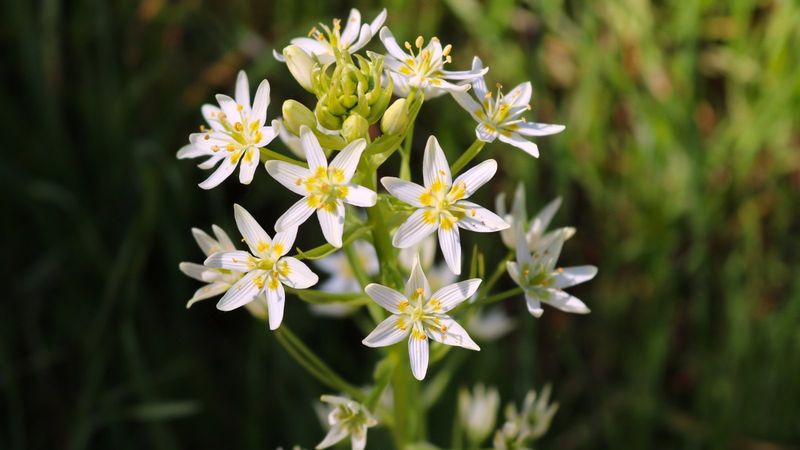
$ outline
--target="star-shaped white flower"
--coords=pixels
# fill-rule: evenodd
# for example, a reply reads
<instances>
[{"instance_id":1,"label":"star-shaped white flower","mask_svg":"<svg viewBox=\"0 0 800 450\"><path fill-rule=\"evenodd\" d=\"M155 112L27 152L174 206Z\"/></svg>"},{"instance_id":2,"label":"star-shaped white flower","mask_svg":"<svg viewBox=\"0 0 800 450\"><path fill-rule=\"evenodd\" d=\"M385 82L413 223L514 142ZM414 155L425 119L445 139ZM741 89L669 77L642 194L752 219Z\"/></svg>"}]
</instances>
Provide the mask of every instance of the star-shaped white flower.
<instances>
[{"instance_id":1,"label":"star-shaped white flower","mask_svg":"<svg viewBox=\"0 0 800 450\"><path fill-rule=\"evenodd\" d=\"M351 182L366 144L365 139L359 139L352 142L339 152L329 165L317 138L308 127L302 126L300 130L301 143L309 165L308 169L297 165L281 161L271 160L266 163L267 172L286 188L305 197L288 209L277 221L275 227L278 232L297 227L304 222L316 211L324 237L332 246L341 247L345 214L344 203L362 207L370 207L376 204L377 196L374 191Z\"/></svg>"},{"instance_id":2,"label":"star-shaped white flower","mask_svg":"<svg viewBox=\"0 0 800 450\"><path fill-rule=\"evenodd\" d=\"M496 213L508 223L510 227L500 232L503 243L510 249L515 249L515 231L519 223L525 233L529 249L533 251L549 246L557 237L563 236L566 241L575 234L575 227L564 227L549 231L547 229L554 216L561 204L561 198L557 197L546 205L529 220L527 217L524 185L519 183L516 190L510 213L506 213L505 200L505 193L498 194L496 201Z\"/></svg>"},{"instance_id":3,"label":"star-shaped white flower","mask_svg":"<svg viewBox=\"0 0 800 450\"><path fill-rule=\"evenodd\" d=\"M283 256L292 248L298 229L293 228L277 233L273 240L266 232L244 208L235 203L234 208L235 220L238 228L248 246L250 251L225 251L214 253L206 259L205 265L212 268L243 272L244 276L232 286L217 304L217 308L223 311L229 311L249 303L262 293L266 294L270 329L277 329L282 321L285 301L284 285L297 289L305 289L317 283L318 277L302 262L292 257Z\"/></svg>"},{"instance_id":4,"label":"star-shaped white flower","mask_svg":"<svg viewBox=\"0 0 800 450\"><path fill-rule=\"evenodd\" d=\"M446 158L435 137L431 136L427 142L423 162L424 187L411 182L392 177L384 177L380 181L390 193L402 201L418 208L399 228L393 238L393 246L403 248L413 246L438 229L439 244L446 261L452 272L460 275L461 265L461 253L459 227L476 232L493 232L508 228L508 224L501 218L487 209L466 200L479 188L493 177L497 169L496 161L489 159L468 170L453 181Z\"/></svg>"},{"instance_id":5,"label":"star-shaped white flower","mask_svg":"<svg viewBox=\"0 0 800 450\"><path fill-rule=\"evenodd\" d=\"M377 33L387 18L387 12L384 8L370 24L361 24L361 14L356 8L351 10L343 31L339 19L334 19L332 29L325 25L319 24L325 33L313 28L308 37L293 38L290 42L304 51L310 56L315 55L321 64L328 64L334 62L336 51L352 54L364 47ZM273 49L273 56L281 62L285 61L285 57Z\"/></svg>"},{"instance_id":6,"label":"star-shaped white flower","mask_svg":"<svg viewBox=\"0 0 800 450\"><path fill-rule=\"evenodd\" d=\"M532 87L530 82L525 82L517 86L504 96L498 85L496 98L492 99L492 94L487 88L484 78L481 76L471 81L472 89L476 98L467 92L454 90L450 92L455 99L478 123L476 130L477 138L485 142L492 142L498 138L503 142L516 147L535 157L539 156L538 148L536 144L527 140L524 136L543 136L555 134L564 130L565 126L531 122L527 122L521 115L530 109L529 103L532 93ZM477 72L483 68L481 60L476 56L473 60L472 71Z\"/></svg>"},{"instance_id":7,"label":"star-shaped white flower","mask_svg":"<svg viewBox=\"0 0 800 450\"><path fill-rule=\"evenodd\" d=\"M463 328L446 313L471 296L478 289L481 279L472 279L448 285L433 293L417 259L403 293L379 284L366 285L365 291L374 301L393 314L378 325L362 342L368 347L382 347L391 345L408 338L409 357L413 376L419 380L424 379L428 367L429 351L429 338L446 345L458 346L476 351L480 349Z\"/></svg>"},{"instance_id":8,"label":"star-shaped white flower","mask_svg":"<svg viewBox=\"0 0 800 450\"><path fill-rule=\"evenodd\" d=\"M239 271L215 269L199 264L188 262L181 262L178 267L185 275L207 284L197 290L185 307L189 308L195 303L224 293L244 275ZM235 246L223 229L216 225L212 225L214 237L197 228L191 230L194 238L206 257L218 252L231 252L236 250Z\"/></svg>"},{"instance_id":9,"label":"star-shaped white flower","mask_svg":"<svg viewBox=\"0 0 800 450\"><path fill-rule=\"evenodd\" d=\"M469 89L469 84L454 84L447 80L470 80L481 77L489 70L482 68L478 70L460 71L448 71L443 69L444 65L451 62L450 53L452 46L448 45L443 48L438 38L434 37L430 39L427 45L423 47L425 41L421 36L416 39L415 44L417 50L415 55L412 45L407 41L404 45L407 51L402 50L391 32L387 27L383 27L380 32L380 38L389 54L385 57L384 62L394 83L394 93L399 96L404 97L408 96L412 88L422 89L426 99L433 98L448 92L463 92Z\"/></svg>"},{"instance_id":10,"label":"star-shaped white flower","mask_svg":"<svg viewBox=\"0 0 800 450\"><path fill-rule=\"evenodd\" d=\"M239 71L236 84L235 99L219 93L216 97L219 107L208 104L202 106L202 113L210 128L201 127L201 132L190 134L190 144L180 149L177 154L178 159L208 157L204 162L198 165L201 169L210 169L217 165L216 170L204 181L198 185L204 189L210 189L217 186L223 181L240 165L239 179L242 184L250 184L260 159L259 148L263 147L273 140L278 131L279 124L273 120L271 126L266 126L266 112L269 104L270 86L266 79L261 82L256 92L255 98L251 106L248 79L244 71Z\"/></svg>"},{"instance_id":11,"label":"star-shaped white flower","mask_svg":"<svg viewBox=\"0 0 800 450\"><path fill-rule=\"evenodd\" d=\"M566 293L563 289L591 280L597 274L597 267L588 265L564 268L556 268L556 263L561 251L565 238L564 232L557 236L547 247L538 249L531 254L525 235L519 226L516 235L516 261L509 261L506 265L509 275L524 291L528 310L535 317L539 317L544 313L540 303L546 303L565 312L584 314L590 313L589 308L579 299Z\"/></svg>"},{"instance_id":12,"label":"star-shaped white flower","mask_svg":"<svg viewBox=\"0 0 800 450\"><path fill-rule=\"evenodd\" d=\"M353 450L363 450L366 445L366 439L367 429L374 426L378 423L364 405L350 399L338 396L324 395L320 398L324 402L330 404L333 408L328 415L327 419L330 429L324 439L316 447L316 449L324 449L332 446L344 439L350 434L351 440L351 445Z\"/></svg>"}]
</instances>

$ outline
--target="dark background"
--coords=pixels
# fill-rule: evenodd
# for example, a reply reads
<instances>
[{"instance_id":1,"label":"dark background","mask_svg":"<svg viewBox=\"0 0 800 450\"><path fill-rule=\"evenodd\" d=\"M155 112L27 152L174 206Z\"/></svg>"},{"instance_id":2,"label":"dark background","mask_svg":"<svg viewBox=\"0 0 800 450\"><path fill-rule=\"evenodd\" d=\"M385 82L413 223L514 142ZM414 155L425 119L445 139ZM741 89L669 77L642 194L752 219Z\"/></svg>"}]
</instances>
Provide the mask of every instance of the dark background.
<instances>
[{"instance_id":1,"label":"dark background","mask_svg":"<svg viewBox=\"0 0 800 450\"><path fill-rule=\"evenodd\" d=\"M273 221L295 198L260 170L249 188L230 181L208 193L195 186L206 175L174 154L202 121L198 107L219 92L232 93L237 70L246 69L253 86L264 76L272 83L271 119L287 97L310 102L270 51L356 5L370 21L383 5L389 10L388 24L400 40L436 35L454 44L452 69L466 69L475 53L490 67L489 80L510 87L529 78L534 86L532 119L568 125L564 134L538 140L542 155L538 161L497 142L483 152L499 160L500 173L479 199L483 202L525 180L531 212L558 194L565 199L554 225L576 225L579 234L566 245L563 264L595 264L601 268L597 279L572 291L592 308L592 315L576 317L548 309L539 321L528 316L520 298L502 304L519 322L516 332L468 357L453 386L482 381L499 386L504 402L521 400L527 390L551 381L561 408L539 448L788 449L800 447L800 63L800 6L790 1L613 0L609 2L478 0L358 2L274 1L199 1L5 0L0 7L0 125L4 301L0 321L0 448L128 449L313 447L323 436L311 402L326 390L288 358L265 327L241 312L222 314L209 302L183 307L198 284L177 271L178 262L202 260L188 229L220 224L234 235L231 204L239 201L265 223ZM317 318L296 298L289 298L285 322L338 371L357 384L368 383L377 354L359 344L363 334L348 321ZM415 135L416 161L428 135L434 132L452 158L472 142L474 122L450 98L427 102ZM430 441L448 446L454 407L453 391L430 414ZM322 242L317 229L308 225L299 239L307 247ZM386 429L370 431L370 448L386 448ZM497 238L482 240L491 262L498 260ZM368 48L383 51L377 39Z\"/></svg>"}]
</instances>

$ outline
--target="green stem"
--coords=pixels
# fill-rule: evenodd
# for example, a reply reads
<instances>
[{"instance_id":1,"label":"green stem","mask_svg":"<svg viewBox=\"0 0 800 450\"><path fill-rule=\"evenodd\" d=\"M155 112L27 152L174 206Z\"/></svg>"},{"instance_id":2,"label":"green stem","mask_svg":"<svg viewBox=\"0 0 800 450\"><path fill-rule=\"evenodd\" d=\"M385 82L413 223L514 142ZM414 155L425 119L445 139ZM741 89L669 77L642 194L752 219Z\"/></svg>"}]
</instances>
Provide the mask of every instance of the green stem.
<instances>
[{"instance_id":1,"label":"green stem","mask_svg":"<svg viewBox=\"0 0 800 450\"><path fill-rule=\"evenodd\" d=\"M455 162L451 167L451 170L454 175L458 173L473 159L478 155L485 145L486 143L478 139L476 139L471 145Z\"/></svg>"},{"instance_id":2,"label":"green stem","mask_svg":"<svg viewBox=\"0 0 800 450\"><path fill-rule=\"evenodd\" d=\"M478 306L487 305L493 303L515 296L520 295L524 293L524 289L517 287L485 298L474 303L473 306Z\"/></svg>"},{"instance_id":3,"label":"green stem","mask_svg":"<svg viewBox=\"0 0 800 450\"><path fill-rule=\"evenodd\" d=\"M401 152L401 167L399 177L403 180L407 181L411 179L410 168L411 147L413 139L414 129L414 123L412 122L408 127L407 131Z\"/></svg>"},{"instance_id":4,"label":"green stem","mask_svg":"<svg viewBox=\"0 0 800 450\"><path fill-rule=\"evenodd\" d=\"M262 163L266 162L270 160L277 160L297 165L303 167L308 167L307 163L302 161L296 160L290 157L281 154L272 150L265 148L260 148L260 160Z\"/></svg>"}]
</instances>

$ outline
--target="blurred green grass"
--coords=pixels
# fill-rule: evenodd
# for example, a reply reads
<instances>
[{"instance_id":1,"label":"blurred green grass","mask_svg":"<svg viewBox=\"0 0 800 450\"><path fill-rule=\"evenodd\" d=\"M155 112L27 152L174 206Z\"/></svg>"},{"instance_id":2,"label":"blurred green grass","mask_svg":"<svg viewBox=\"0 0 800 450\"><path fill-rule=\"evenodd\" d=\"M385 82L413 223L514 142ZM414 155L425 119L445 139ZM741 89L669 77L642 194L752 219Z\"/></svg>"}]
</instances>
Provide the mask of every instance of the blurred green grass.
<instances>
[{"instance_id":1,"label":"blurred green grass","mask_svg":"<svg viewBox=\"0 0 800 450\"><path fill-rule=\"evenodd\" d=\"M800 5L789 0L679 1L614 0L606 2L478 0L357 2L270 1L6 1L0 7L0 99L4 157L0 162L7 295L0 321L0 448L269 448L299 444L311 448L323 435L309 401L325 391L282 352L266 329L241 313L221 314L208 302L186 311L183 304L197 286L177 271L178 261L200 259L188 229L218 223L233 232L230 204L237 200L269 222L293 201L260 171L250 188L231 183L209 193L194 186L204 174L173 156L200 121L199 104L232 89L235 72L244 67L252 79L268 77L273 87L271 118L286 98L309 100L271 55L271 49L356 5L370 20L382 5L389 10L388 24L399 38L436 35L454 44L454 68L465 68L476 53L492 68L488 78L509 86L531 78L534 84L533 117L567 125L565 133L539 140L542 156L538 161L498 142L485 151L500 161L501 177L484 198L526 180L530 211L559 194L566 201L555 223L577 225L578 235L567 245L564 262L598 264L599 278L575 291L594 311L587 317L571 317L549 309L540 321L527 317L521 302L506 302L522 325L516 333L467 358L457 384L485 381L499 385L504 401L520 400L526 390L552 380L561 408L541 448L636 448L787 449L800 447L800 76ZM361 347L359 330L343 322L310 316L301 301L290 299L286 322L341 373L358 383L368 382L374 354ZM426 103L416 135L417 150L433 131L451 156L472 142L472 124L454 102L445 98ZM455 404L451 395L431 412L430 440L446 446ZM370 432L370 448L386 448L386 431ZM304 228L308 245L320 239Z\"/></svg>"}]
</instances>

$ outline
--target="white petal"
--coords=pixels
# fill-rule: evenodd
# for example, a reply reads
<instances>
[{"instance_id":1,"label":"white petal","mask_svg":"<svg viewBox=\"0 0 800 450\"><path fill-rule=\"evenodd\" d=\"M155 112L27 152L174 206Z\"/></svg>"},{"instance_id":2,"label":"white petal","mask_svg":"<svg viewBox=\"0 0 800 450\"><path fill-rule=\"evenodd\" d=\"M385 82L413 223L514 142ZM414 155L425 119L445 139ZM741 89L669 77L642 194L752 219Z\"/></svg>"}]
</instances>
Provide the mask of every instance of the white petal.
<instances>
[{"instance_id":1,"label":"white petal","mask_svg":"<svg viewBox=\"0 0 800 450\"><path fill-rule=\"evenodd\" d=\"M490 180L495 174L497 170L497 162L492 159L488 159L466 171L456 178L453 185L458 187L459 183L464 183L466 194L461 198L467 198L473 194L478 189Z\"/></svg>"},{"instance_id":2,"label":"white petal","mask_svg":"<svg viewBox=\"0 0 800 450\"><path fill-rule=\"evenodd\" d=\"M216 282L218 283L213 283L203 286L196 291L191 299L187 302L186 307L188 309L194 304L200 301L222 294L231 287L228 283Z\"/></svg>"},{"instance_id":3,"label":"white petal","mask_svg":"<svg viewBox=\"0 0 800 450\"><path fill-rule=\"evenodd\" d=\"M441 304L441 309L436 313L444 313L449 311L465 300L471 297L477 290L480 285L482 280L475 278L448 285L441 288L432 294L430 301L436 300Z\"/></svg>"},{"instance_id":4,"label":"white petal","mask_svg":"<svg viewBox=\"0 0 800 450\"><path fill-rule=\"evenodd\" d=\"M429 298L432 291L429 283L420 264L419 258L415 257L410 276L405 286L405 294L406 298L412 298L421 288L424 298Z\"/></svg>"},{"instance_id":5,"label":"white petal","mask_svg":"<svg viewBox=\"0 0 800 450\"><path fill-rule=\"evenodd\" d=\"M514 261L506 261L506 268L509 275L516 284L520 286L523 286L521 277L521 273L520 268L518 263Z\"/></svg>"},{"instance_id":6,"label":"white petal","mask_svg":"<svg viewBox=\"0 0 800 450\"><path fill-rule=\"evenodd\" d=\"M282 54L277 51L277 49L273 49L272 51L273 55L274 58L280 62L286 63L285 62L285 58Z\"/></svg>"},{"instance_id":7,"label":"white petal","mask_svg":"<svg viewBox=\"0 0 800 450\"><path fill-rule=\"evenodd\" d=\"M544 136L556 134L561 132L565 129L565 125L528 122L524 122L519 124L517 129L515 130L518 134L526 136Z\"/></svg>"},{"instance_id":8,"label":"white petal","mask_svg":"<svg viewBox=\"0 0 800 450\"><path fill-rule=\"evenodd\" d=\"M215 130L224 130L224 128L218 119L218 116L221 111L219 107L209 104L204 104L201 108L201 112L204 118L209 125Z\"/></svg>"},{"instance_id":9,"label":"white petal","mask_svg":"<svg viewBox=\"0 0 800 450\"><path fill-rule=\"evenodd\" d=\"M227 293L221 298L216 307L220 310L225 311L229 311L238 308L251 301L258 295L261 290L253 281L256 277L263 276L264 272L259 270L255 270L246 274L246 275L231 287L229 288Z\"/></svg>"},{"instance_id":10,"label":"white petal","mask_svg":"<svg viewBox=\"0 0 800 450\"><path fill-rule=\"evenodd\" d=\"M530 228L528 233L540 236L542 235L549 225L560 206L562 201L559 196L551 201L537 213L531 221Z\"/></svg>"},{"instance_id":11,"label":"white petal","mask_svg":"<svg viewBox=\"0 0 800 450\"><path fill-rule=\"evenodd\" d=\"M372 347L382 347L392 345L404 339L409 334L411 325L403 321L401 316L393 314L379 324L362 342L365 346Z\"/></svg>"},{"instance_id":12,"label":"white petal","mask_svg":"<svg viewBox=\"0 0 800 450\"><path fill-rule=\"evenodd\" d=\"M308 162L310 171L314 171L319 167L327 168L327 160L318 140L312 131L307 126L303 125L300 129L300 137L302 146Z\"/></svg>"},{"instance_id":13,"label":"white petal","mask_svg":"<svg viewBox=\"0 0 800 450\"><path fill-rule=\"evenodd\" d=\"M219 243L204 231L200 229L196 228L192 228L191 231L194 238L196 242L204 254L204 255L208 256L212 254L217 252L224 251L224 249L220 247Z\"/></svg>"},{"instance_id":14,"label":"white petal","mask_svg":"<svg viewBox=\"0 0 800 450\"><path fill-rule=\"evenodd\" d=\"M395 290L379 284L374 283L367 285L364 289L368 296L385 309L394 314L400 314L401 312L399 305L407 300L405 296Z\"/></svg>"},{"instance_id":15,"label":"white petal","mask_svg":"<svg viewBox=\"0 0 800 450\"><path fill-rule=\"evenodd\" d=\"M242 69L238 73L235 88L235 101L240 105L242 105L246 112L250 110L250 100L249 83L248 78L246 74Z\"/></svg>"},{"instance_id":16,"label":"white petal","mask_svg":"<svg viewBox=\"0 0 800 450\"><path fill-rule=\"evenodd\" d=\"M476 96L479 101L483 101L488 91L484 78L481 76L471 80L473 90ZM480 72L484 70L483 64L479 57L475 56L472 62L472 72Z\"/></svg>"},{"instance_id":17,"label":"white petal","mask_svg":"<svg viewBox=\"0 0 800 450\"><path fill-rule=\"evenodd\" d=\"M361 22L361 17L360 13L357 9L353 8L351 10L345 26L341 33L340 37L341 43L348 45L354 41L357 37L360 30Z\"/></svg>"},{"instance_id":18,"label":"white petal","mask_svg":"<svg viewBox=\"0 0 800 450\"><path fill-rule=\"evenodd\" d=\"M354 430L351 434L351 450L364 450L366 445L366 429L363 427L358 428L360 429Z\"/></svg>"},{"instance_id":19,"label":"white petal","mask_svg":"<svg viewBox=\"0 0 800 450\"><path fill-rule=\"evenodd\" d=\"M283 318L285 302L285 292L282 285L279 282L274 289L267 287L265 291L267 302L269 326L271 330L276 330L280 325Z\"/></svg>"},{"instance_id":20,"label":"white petal","mask_svg":"<svg viewBox=\"0 0 800 450\"><path fill-rule=\"evenodd\" d=\"M404 52L398 44L388 27L383 27L380 31L379 36L382 42L389 53L393 57L401 61L403 61L410 56Z\"/></svg>"},{"instance_id":21,"label":"white petal","mask_svg":"<svg viewBox=\"0 0 800 450\"><path fill-rule=\"evenodd\" d=\"M257 149L253 147L249 147L241 158L239 177L240 183L246 185L251 183L256 169L259 165L259 153Z\"/></svg>"},{"instance_id":22,"label":"white petal","mask_svg":"<svg viewBox=\"0 0 800 450\"><path fill-rule=\"evenodd\" d=\"M373 191L362 186L351 183L347 185L347 194L344 200L345 202L355 206L364 207L371 207L375 205L377 200L377 194Z\"/></svg>"},{"instance_id":23,"label":"white petal","mask_svg":"<svg viewBox=\"0 0 800 450\"><path fill-rule=\"evenodd\" d=\"M206 266L194 263L188 262L181 262L179 265L179 270L189 277L199 281L206 281L203 277L203 273L208 270L209 270Z\"/></svg>"},{"instance_id":24,"label":"white petal","mask_svg":"<svg viewBox=\"0 0 800 450\"><path fill-rule=\"evenodd\" d=\"M525 82L518 85L505 95L503 99L504 102L513 107L522 106L527 107L530 101L532 93L532 86L530 82Z\"/></svg>"},{"instance_id":25,"label":"white petal","mask_svg":"<svg viewBox=\"0 0 800 450\"><path fill-rule=\"evenodd\" d=\"M445 345L458 346L472 350L479 351L480 347L473 341L464 328L449 316L444 315L440 317L437 317L438 321L437 326L430 326L430 322L426 324L426 333L428 337Z\"/></svg>"},{"instance_id":26,"label":"white petal","mask_svg":"<svg viewBox=\"0 0 800 450\"><path fill-rule=\"evenodd\" d=\"M256 121L263 126L266 122L266 113L270 100L270 83L264 78L259 85L256 92L250 117L251 122Z\"/></svg>"},{"instance_id":27,"label":"white petal","mask_svg":"<svg viewBox=\"0 0 800 450\"><path fill-rule=\"evenodd\" d=\"M230 97L226 95L222 94L217 94L215 97L220 106L222 111L226 115L226 120L232 124L238 122L242 122L241 113L238 109L236 101Z\"/></svg>"},{"instance_id":28,"label":"white petal","mask_svg":"<svg viewBox=\"0 0 800 450\"><path fill-rule=\"evenodd\" d=\"M261 127L259 131L261 134L261 139L254 144L253 145L258 148L264 147L272 141L278 134L279 128L280 126L278 120L273 120L272 125L268 126Z\"/></svg>"},{"instance_id":29,"label":"white petal","mask_svg":"<svg viewBox=\"0 0 800 450\"><path fill-rule=\"evenodd\" d=\"M222 251L233 251L237 249L234 244L225 231L220 227L216 225L212 225L212 229Z\"/></svg>"},{"instance_id":30,"label":"white petal","mask_svg":"<svg viewBox=\"0 0 800 450\"><path fill-rule=\"evenodd\" d=\"M266 170L275 180L288 189L300 195L306 195L308 192L303 182L307 178L311 177L312 173L307 169L297 165L282 161L270 160L265 163Z\"/></svg>"},{"instance_id":31,"label":"white petal","mask_svg":"<svg viewBox=\"0 0 800 450\"><path fill-rule=\"evenodd\" d=\"M209 155L209 152L205 149L199 146L191 144L188 144L180 148L176 155L177 159L189 159Z\"/></svg>"},{"instance_id":32,"label":"white petal","mask_svg":"<svg viewBox=\"0 0 800 450\"><path fill-rule=\"evenodd\" d=\"M554 287L558 289L563 289L588 281L595 277L597 273L597 267L588 265L580 266L564 268L558 272L555 278L555 283Z\"/></svg>"},{"instance_id":33,"label":"white petal","mask_svg":"<svg viewBox=\"0 0 800 450\"><path fill-rule=\"evenodd\" d=\"M217 186L229 176L236 168L238 160L235 160L230 156L223 159L215 171L204 181L198 184L199 187L206 190L211 189Z\"/></svg>"},{"instance_id":34,"label":"white petal","mask_svg":"<svg viewBox=\"0 0 800 450\"><path fill-rule=\"evenodd\" d=\"M539 299L535 296L527 292L525 293L526 305L528 310L530 314L537 318L541 317L544 311L541 306Z\"/></svg>"},{"instance_id":35,"label":"white petal","mask_svg":"<svg viewBox=\"0 0 800 450\"><path fill-rule=\"evenodd\" d=\"M344 179L341 183L349 182L356 170L362 153L366 146L366 141L363 139L357 139L349 144L337 154L331 162L330 167L333 168L340 168L344 173Z\"/></svg>"},{"instance_id":36,"label":"white petal","mask_svg":"<svg viewBox=\"0 0 800 450\"><path fill-rule=\"evenodd\" d=\"M284 257L277 262L280 274L279 278L282 283L290 287L297 289L305 289L315 285L318 281L318 276L309 269L307 265L293 257Z\"/></svg>"},{"instance_id":37,"label":"white petal","mask_svg":"<svg viewBox=\"0 0 800 450\"><path fill-rule=\"evenodd\" d=\"M271 250L274 257L279 257L284 255L291 250L296 238L297 232L297 227L292 227L276 233L272 242L272 246Z\"/></svg>"},{"instance_id":38,"label":"white petal","mask_svg":"<svg viewBox=\"0 0 800 450\"><path fill-rule=\"evenodd\" d=\"M276 231L284 231L292 228L296 228L307 220L313 213L316 209L309 206L307 198L302 198L293 205L282 215L277 220L275 226Z\"/></svg>"},{"instance_id":39,"label":"white petal","mask_svg":"<svg viewBox=\"0 0 800 450\"><path fill-rule=\"evenodd\" d=\"M555 289L548 289L546 298L541 298L541 300L563 311L571 313L584 314L590 313L589 309L582 301L575 297L570 295L563 291Z\"/></svg>"},{"instance_id":40,"label":"white petal","mask_svg":"<svg viewBox=\"0 0 800 450\"><path fill-rule=\"evenodd\" d=\"M423 172L424 184L426 188L430 188L436 179L440 179L448 189L452 184L452 180L449 166L444 153L436 138L432 134L429 138L426 145L423 162Z\"/></svg>"},{"instance_id":41,"label":"white petal","mask_svg":"<svg viewBox=\"0 0 800 450\"><path fill-rule=\"evenodd\" d=\"M233 251L231 252L219 252L211 255L204 261L204 265L211 268L234 270L240 272L245 272L254 268L255 264L251 255L245 251Z\"/></svg>"},{"instance_id":42,"label":"white petal","mask_svg":"<svg viewBox=\"0 0 800 450\"><path fill-rule=\"evenodd\" d=\"M218 164L223 158L224 160L224 155L219 155L215 154L210 157L201 163L196 166L203 170L208 170L212 168Z\"/></svg>"},{"instance_id":43,"label":"white petal","mask_svg":"<svg viewBox=\"0 0 800 450\"><path fill-rule=\"evenodd\" d=\"M357 40L349 45L348 50L349 53L353 53L364 47L372 38L373 34L368 24L362 24Z\"/></svg>"},{"instance_id":44,"label":"white petal","mask_svg":"<svg viewBox=\"0 0 800 450\"><path fill-rule=\"evenodd\" d=\"M538 147L536 144L525 139L520 135L516 133L511 133L509 137L504 133L499 134L499 139L503 142L521 149L530 155L538 158L539 154Z\"/></svg>"},{"instance_id":45,"label":"white petal","mask_svg":"<svg viewBox=\"0 0 800 450\"><path fill-rule=\"evenodd\" d=\"M494 232L506 229L510 227L508 223L504 221L501 217L490 211L474 203L465 201L461 201L456 204L464 208L466 215L458 221L458 226L471 231L480 232Z\"/></svg>"},{"instance_id":46,"label":"white petal","mask_svg":"<svg viewBox=\"0 0 800 450\"><path fill-rule=\"evenodd\" d=\"M384 177L380 179L382 184L391 195L406 203L416 207L421 207L423 206L420 200L421 195L425 192L425 189L420 185L394 177Z\"/></svg>"},{"instance_id":47,"label":"white petal","mask_svg":"<svg viewBox=\"0 0 800 450\"><path fill-rule=\"evenodd\" d=\"M459 232L457 227L452 227L448 229L439 228L438 234L439 240L439 244L446 262L452 272L458 276L461 272L461 253Z\"/></svg>"},{"instance_id":48,"label":"white petal","mask_svg":"<svg viewBox=\"0 0 800 450\"><path fill-rule=\"evenodd\" d=\"M412 373L417 380L424 380L427 371L429 356L429 348L427 336L418 337L411 335L408 342L410 362Z\"/></svg>"},{"instance_id":49,"label":"white petal","mask_svg":"<svg viewBox=\"0 0 800 450\"><path fill-rule=\"evenodd\" d=\"M493 142L497 138L499 133L495 127L491 126L484 122L480 122L476 128L476 135L481 141L486 142Z\"/></svg>"},{"instance_id":50,"label":"white petal","mask_svg":"<svg viewBox=\"0 0 800 450\"><path fill-rule=\"evenodd\" d=\"M387 10L384 8L376 17L370 24L370 27L372 35L378 35L380 29L387 17Z\"/></svg>"},{"instance_id":51,"label":"white petal","mask_svg":"<svg viewBox=\"0 0 800 450\"><path fill-rule=\"evenodd\" d=\"M398 248L406 248L417 244L436 230L438 226L438 216L433 223L425 219L427 209L418 209L399 227L393 238L393 245Z\"/></svg>"},{"instance_id":52,"label":"white petal","mask_svg":"<svg viewBox=\"0 0 800 450\"><path fill-rule=\"evenodd\" d=\"M234 204L234 215L237 226L241 234L251 251L252 255L261 255L264 247L271 245L272 241L270 237L267 233L258 223L247 210L237 204Z\"/></svg>"},{"instance_id":53,"label":"white petal","mask_svg":"<svg viewBox=\"0 0 800 450\"><path fill-rule=\"evenodd\" d=\"M465 92L455 91L450 93L456 101L462 108L468 112L475 121L481 122L480 114L485 114L482 106L477 102L475 100L470 92Z\"/></svg>"},{"instance_id":54,"label":"white petal","mask_svg":"<svg viewBox=\"0 0 800 450\"><path fill-rule=\"evenodd\" d=\"M334 425L328 432L322 442L319 443L315 448L320 450L331 447L348 436L348 431L344 428L338 425Z\"/></svg>"},{"instance_id":55,"label":"white petal","mask_svg":"<svg viewBox=\"0 0 800 450\"><path fill-rule=\"evenodd\" d=\"M322 231L323 235L328 243L339 249L342 245L342 239L345 215L344 205L339 201L337 201L335 211L330 211L325 207L317 209L317 215Z\"/></svg>"}]
</instances>

